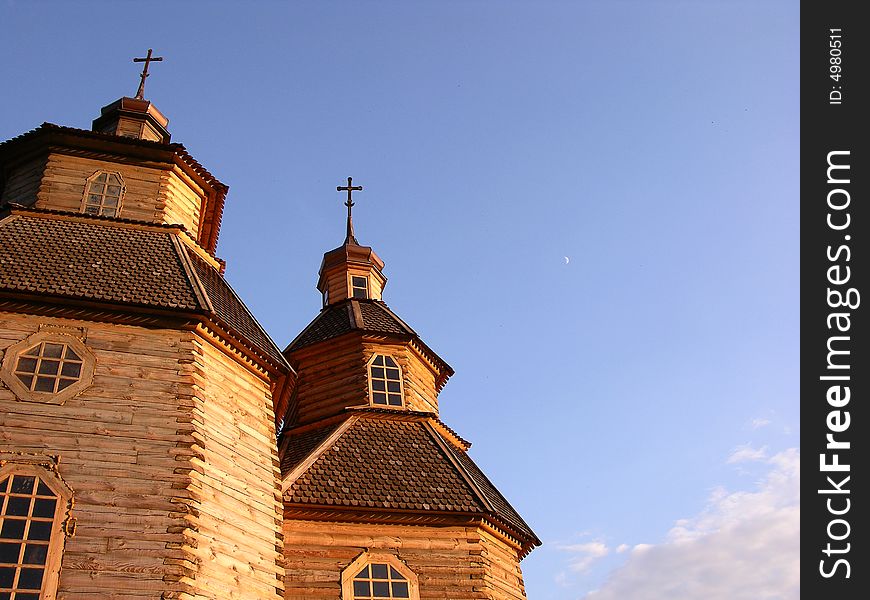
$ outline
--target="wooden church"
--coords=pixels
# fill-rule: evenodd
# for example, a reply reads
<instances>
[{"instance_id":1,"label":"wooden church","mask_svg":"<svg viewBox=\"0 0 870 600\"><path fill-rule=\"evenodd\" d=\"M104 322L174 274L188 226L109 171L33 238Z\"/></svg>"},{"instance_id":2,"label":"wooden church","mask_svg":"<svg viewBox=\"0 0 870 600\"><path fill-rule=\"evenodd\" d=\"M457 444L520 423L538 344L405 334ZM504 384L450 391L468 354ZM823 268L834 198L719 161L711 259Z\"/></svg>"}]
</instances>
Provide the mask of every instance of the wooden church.
<instances>
[{"instance_id":1,"label":"wooden church","mask_svg":"<svg viewBox=\"0 0 870 600\"><path fill-rule=\"evenodd\" d=\"M150 50L138 94L104 106L90 131L46 123L0 146L0 600L185 599L525 599L520 560L541 541L466 453L470 444L439 419L438 394L454 371L383 301L384 263L372 249L357 242L352 224L352 181L346 185L348 213L345 242L324 254L317 283L324 307L282 353L223 277L224 263L215 255L227 188L180 144L169 141L168 120L143 94Z\"/></svg>"}]
</instances>

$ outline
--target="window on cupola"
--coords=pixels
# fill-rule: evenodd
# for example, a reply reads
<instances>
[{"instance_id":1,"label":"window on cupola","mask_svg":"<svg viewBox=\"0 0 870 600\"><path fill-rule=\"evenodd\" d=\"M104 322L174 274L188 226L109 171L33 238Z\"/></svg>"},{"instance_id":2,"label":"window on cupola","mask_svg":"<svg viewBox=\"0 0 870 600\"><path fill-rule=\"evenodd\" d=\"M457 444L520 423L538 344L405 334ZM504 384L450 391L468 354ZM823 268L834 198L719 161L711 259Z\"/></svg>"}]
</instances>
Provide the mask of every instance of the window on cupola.
<instances>
[{"instance_id":1,"label":"window on cupola","mask_svg":"<svg viewBox=\"0 0 870 600\"><path fill-rule=\"evenodd\" d=\"M368 282L368 278L363 276L351 276L352 298L363 299L369 299Z\"/></svg>"},{"instance_id":2,"label":"window on cupola","mask_svg":"<svg viewBox=\"0 0 870 600\"><path fill-rule=\"evenodd\" d=\"M403 401L401 371L398 365L392 357L383 355L375 355L369 365L370 397L373 405L402 407Z\"/></svg>"},{"instance_id":3,"label":"window on cupola","mask_svg":"<svg viewBox=\"0 0 870 600\"><path fill-rule=\"evenodd\" d=\"M37 600L53 593L60 556L62 535L60 522L65 512L66 499L61 497L40 477L34 472L25 473L21 472L9 473L0 474L0 598L20 600Z\"/></svg>"},{"instance_id":4,"label":"window on cupola","mask_svg":"<svg viewBox=\"0 0 870 600\"><path fill-rule=\"evenodd\" d=\"M86 214L116 217L119 213L124 190L124 186L120 174L100 171L89 178L87 182L81 211Z\"/></svg>"}]
</instances>

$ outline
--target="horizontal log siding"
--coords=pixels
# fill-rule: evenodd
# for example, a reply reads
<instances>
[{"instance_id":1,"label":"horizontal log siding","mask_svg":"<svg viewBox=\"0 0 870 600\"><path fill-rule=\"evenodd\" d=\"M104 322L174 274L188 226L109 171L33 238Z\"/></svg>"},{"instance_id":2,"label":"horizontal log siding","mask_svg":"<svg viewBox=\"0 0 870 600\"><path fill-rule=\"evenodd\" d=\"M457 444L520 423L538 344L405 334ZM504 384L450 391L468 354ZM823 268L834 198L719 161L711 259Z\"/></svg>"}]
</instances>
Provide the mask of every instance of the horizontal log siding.
<instances>
[{"instance_id":1,"label":"horizontal log siding","mask_svg":"<svg viewBox=\"0 0 870 600\"><path fill-rule=\"evenodd\" d=\"M192 342L179 332L0 313L0 355L11 345L35 333L42 322L86 328L86 345L97 358L93 385L61 406L18 401L9 389L0 386L0 450L59 456L59 473L74 491L76 535L66 540L57 596L70 600L101 598L160 598L162 593L179 593L184 589L186 529L189 478L183 452L195 442L187 414L191 408L176 396L183 385L179 371L193 350Z\"/></svg>"},{"instance_id":2,"label":"horizontal log siding","mask_svg":"<svg viewBox=\"0 0 870 600\"><path fill-rule=\"evenodd\" d=\"M512 600L525 598L520 578L513 588L494 584L502 579L501 569L509 569L510 560L505 553L495 547L496 540L484 539L484 533L475 527L455 527L383 525L307 521L287 519L284 524L286 578L284 600L339 600L341 596L341 571L364 551L392 552L418 576L421 599L437 600L456 599L475 599ZM496 566L496 561L506 561L504 566Z\"/></svg>"},{"instance_id":3,"label":"horizontal log siding","mask_svg":"<svg viewBox=\"0 0 870 600\"><path fill-rule=\"evenodd\" d=\"M197 543L197 590L203 597L227 599L238 598L276 599L281 597L283 573L281 566L281 508L279 482L280 476L275 438L273 406L268 384L205 340L190 334L194 359L185 369L185 378L191 383L192 423L199 440L192 487L195 498L193 521Z\"/></svg>"}]
</instances>

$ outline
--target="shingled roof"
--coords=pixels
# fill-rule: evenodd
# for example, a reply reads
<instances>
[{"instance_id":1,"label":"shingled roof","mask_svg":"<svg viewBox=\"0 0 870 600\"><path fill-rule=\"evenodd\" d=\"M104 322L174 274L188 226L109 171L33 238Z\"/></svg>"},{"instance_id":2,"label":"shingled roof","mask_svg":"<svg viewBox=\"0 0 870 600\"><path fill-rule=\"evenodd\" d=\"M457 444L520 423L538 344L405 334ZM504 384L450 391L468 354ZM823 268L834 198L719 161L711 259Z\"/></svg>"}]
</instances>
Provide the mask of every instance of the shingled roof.
<instances>
[{"instance_id":1,"label":"shingled roof","mask_svg":"<svg viewBox=\"0 0 870 600\"><path fill-rule=\"evenodd\" d=\"M0 212L0 294L6 293L44 296L48 301L66 299L194 314L206 316L257 354L283 370L291 369L281 352L217 270L197 255L196 251L181 240L182 228L178 226L134 222L27 208L14 208L4 214Z\"/></svg>"},{"instance_id":2,"label":"shingled roof","mask_svg":"<svg viewBox=\"0 0 870 600\"><path fill-rule=\"evenodd\" d=\"M377 300L366 300L351 299L327 306L317 316L287 347L286 352L292 352L309 345L335 338L354 330L371 333L416 336L416 332L401 320L384 302Z\"/></svg>"},{"instance_id":3,"label":"shingled roof","mask_svg":"<svg viewBox=\"0 0 870 600\"><path fill-rule=\"evenodd\" d=\"M287 450L282 458L282 476L293 477L284 494L285 506L299 505L329 508L334 510L377 509L434 513L462 513L486 517L519 538L527 549L540 544L540 540L507 501L483 474L466 452L452 445L439 434L425 415L411 416L405 411L394 411L393 418L382 412L358 411L341 425L305 430L297 435L287 431ZM313 461L300 473L293 472L312 457ZM345 430L333 438L329 436L340 426Z\"/></svg>"}]
</instances>

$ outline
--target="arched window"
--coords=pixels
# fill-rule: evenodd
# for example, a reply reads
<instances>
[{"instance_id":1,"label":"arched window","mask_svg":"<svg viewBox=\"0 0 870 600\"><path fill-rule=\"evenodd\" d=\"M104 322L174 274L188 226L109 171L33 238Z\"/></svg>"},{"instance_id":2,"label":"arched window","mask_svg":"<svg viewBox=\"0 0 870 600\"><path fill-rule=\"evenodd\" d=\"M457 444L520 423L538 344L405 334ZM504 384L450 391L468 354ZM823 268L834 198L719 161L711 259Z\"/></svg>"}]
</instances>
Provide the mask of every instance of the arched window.
<instances>
[{"instance_id":1,"label":"arched window","mask_svg":"<svg viewBox=\"0 0 870 600\"><path fill-rule=\"evenodd\" d=\"M415 574L400 560L392 554L364 553L346 567L342 573L342 600L380 600L403 599L414 600L419 598L418 582Z\"/></svg>"},{"instance_id":2,"label":"arched window","mask_svg":"<svg viewBox=\"0 0 870 600\"><path fill-rule=\"evenodd\" d=\"M68 515L71 492L60 479L47 470L35 466L10 464L0 469L0 598L14 600L47 600L55 598L64 534L64 523Z\"/></svg>"},{"instance_id":3,"label":"arched window","mask_svg":"<svg viewBox=\"0 0 870 600\"><path fill-rule=\"evenodd\" d=\"M120 173L115 173L103 171L98 171L87 180L81 212L88 214L116 217L119 213L125 188Z\"/></svg>"},{"instance_id":4,"label":"arched window","mask_svg":"<svg viewBox=\"0 0 870 600\"><path fill-rule=\"evenodd\" d=\"M403 403L402 380L400 367L392 357L387 355L374 355L369 364L369 376L370 398L373 405L402 407Z\"/></svg>"}]
</instances>

